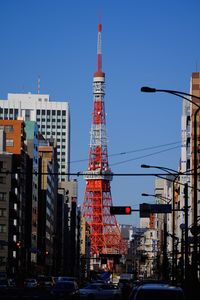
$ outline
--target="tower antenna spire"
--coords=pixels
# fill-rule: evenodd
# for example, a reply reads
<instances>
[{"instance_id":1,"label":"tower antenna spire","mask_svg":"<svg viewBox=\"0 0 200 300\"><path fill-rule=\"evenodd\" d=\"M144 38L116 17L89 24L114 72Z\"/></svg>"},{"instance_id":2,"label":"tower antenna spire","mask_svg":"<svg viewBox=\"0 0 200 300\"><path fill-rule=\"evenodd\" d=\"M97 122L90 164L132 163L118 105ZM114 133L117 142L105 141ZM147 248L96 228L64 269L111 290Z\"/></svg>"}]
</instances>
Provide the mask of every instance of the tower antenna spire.
<instances>
[{"instance_id":1,"label":"tower antenna spire","mask_svg":"<svg viewBox=\"0 0 200 300\"><path fill-rule=\"evenodd\" d=\"M98 35L97 50L97 69L98 71L102 71L102 39L101 35L102 29L102 25L99 21L98 26Z\"/></svg>"},{"instance_id":2,"label":"tower antenna spire","mask_svg":"<svg viewBox=\"0 0 200 300\"><path fill-rule=\"evenodd\" d=\"M40 94L40 76L38 76L38 94Z\"/></svg>"}]
</instances>

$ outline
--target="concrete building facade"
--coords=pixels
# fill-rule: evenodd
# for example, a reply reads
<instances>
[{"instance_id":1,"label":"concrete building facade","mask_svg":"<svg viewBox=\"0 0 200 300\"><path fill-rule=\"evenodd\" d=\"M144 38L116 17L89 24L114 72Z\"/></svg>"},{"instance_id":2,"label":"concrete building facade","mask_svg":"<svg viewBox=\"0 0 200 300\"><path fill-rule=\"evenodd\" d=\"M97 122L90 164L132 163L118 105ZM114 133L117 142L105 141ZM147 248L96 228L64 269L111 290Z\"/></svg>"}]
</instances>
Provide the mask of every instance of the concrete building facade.
<instances>
[{"instance_id":1,"label":"concrete building facade","mask_svg":"<svg viewBox=\"0 0 200 300\"><path fill-rule=\"evenodd\" d=\"M59 176L59 180L63 181L68 179L68 175L64 175L69 172L70 150L70 120L69 103L65 101L61 102L54 101L50 101L49 95L45 94L12 94L10 93L7 100L0 100L0 120L16 119L19 117L23 118L26 121L36 121L38 125L39 130L46 140L52 137L56 140L57 146L58 163L59 167L59 172L64 174Z\"/></svg>"}]
</instances>

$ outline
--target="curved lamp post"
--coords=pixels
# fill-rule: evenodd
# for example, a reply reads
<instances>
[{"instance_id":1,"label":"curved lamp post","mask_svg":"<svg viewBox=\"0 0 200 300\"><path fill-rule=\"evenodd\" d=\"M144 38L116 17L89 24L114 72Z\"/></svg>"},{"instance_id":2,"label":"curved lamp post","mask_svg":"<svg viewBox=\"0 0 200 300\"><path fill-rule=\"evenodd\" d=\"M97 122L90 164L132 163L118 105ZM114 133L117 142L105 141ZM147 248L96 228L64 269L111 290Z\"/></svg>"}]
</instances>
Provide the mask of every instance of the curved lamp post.
<instances>
[{"instance_id":1,"label":"curved lamp post","mask_svg":"<svg viewBox=\"0 0 200 300\"><path fill-rule=\"evenodd\" d=\"M165 197L160 195L154 194L142 193L141 196L150 197L158 198L162 200L168 204L173 200L170 198Z\"/></svg>"},{"instance_id":2,"label":"curved lamp post","mask_svg":"<svg viewBox=\"0 0 200 300\"><path fill-rule=\"evenodd\" d=\"M181 175L185 175L185 173L179 172L178 172L175 170L167 167L159 166L155 166L143 164L142 163L141 168L154 168L159 169L164 171L170 175L174 176L174 178L172 181L172 209L173 207L172 214L172 280L174 283L175 277L175 190L174 185L177 178Z\"/></svg>"},{"instance_id":3,"label":"curved lamp post","mask_svg":"<svg viewBox=\"0 0 200 300\"><path fill-rule=\"evenodd\" d=\"M198 261L197 257L198 241L198 235L197 231L198 223L198 196L197 191L198 187L197 160L197 114L199 113L200 109L200 105L199 105L195 102L189 99L188 97L193 98L200 100L200 97L187 93L174 90L159 89L148 87L141 87L141 92L153 93L157 92L161 92L171 94L186 100L196 106L197 108L194 113L194 179L193 200L193 215L194 233L193 238L194 236L193 251L193 258L192 262L194 273L195 276L198 277Z\"/></svg>"},{"instance_id":4,"label":"curved lamp post","mask_svg":"<svg viewBox=\"0 0 200 300\"><path fill-rule=\"evenodd\" d=\"M165 213L164 220L164 227L163 246L163 267L162 271L163 279L167 280L170 278L168 277L169 275L167 271L166 272L168 264L167 247L167 234L168 236L167 227L167 218ZM154 194L142 193L141 196L150 197L152 197L160 199L166 203L168 204L173 200L170 198L166 197L156 194Z\"/></svg>"}]
</instances>

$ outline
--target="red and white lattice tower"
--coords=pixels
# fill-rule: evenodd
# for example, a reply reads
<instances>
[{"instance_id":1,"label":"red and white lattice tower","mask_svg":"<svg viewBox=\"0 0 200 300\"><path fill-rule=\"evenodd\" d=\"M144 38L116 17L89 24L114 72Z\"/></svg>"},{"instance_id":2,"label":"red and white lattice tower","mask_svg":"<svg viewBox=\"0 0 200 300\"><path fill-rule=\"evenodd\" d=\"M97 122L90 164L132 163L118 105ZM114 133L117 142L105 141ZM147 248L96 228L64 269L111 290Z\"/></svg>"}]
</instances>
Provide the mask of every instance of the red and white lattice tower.
<instances>
[{"instance_id":1,"label":"red and white lattice tower","mask_svg":"<svg viewBox=\"0 0 200 300\"><path fill-rule=\"evenodd\" d=\"M93 106L92 123L90 141L88 169L85 173L84 171L84 177L86 181L86 185L83 205L82 208L82 213L90 227L91 255L108 254L125 254L127 250L127 245L123 239L115 216L110 214L110 206L112 206L112 201L110 183L112 179L112 173L108 161L107 139L106 130L106 121L104 97L105 95L105 74L102 70L101 36L102 29L102 25L98 23L98 36L97 59L97 70L94 74L93 81L93 91L94 99Z\"/></svg>"}]
</instances>

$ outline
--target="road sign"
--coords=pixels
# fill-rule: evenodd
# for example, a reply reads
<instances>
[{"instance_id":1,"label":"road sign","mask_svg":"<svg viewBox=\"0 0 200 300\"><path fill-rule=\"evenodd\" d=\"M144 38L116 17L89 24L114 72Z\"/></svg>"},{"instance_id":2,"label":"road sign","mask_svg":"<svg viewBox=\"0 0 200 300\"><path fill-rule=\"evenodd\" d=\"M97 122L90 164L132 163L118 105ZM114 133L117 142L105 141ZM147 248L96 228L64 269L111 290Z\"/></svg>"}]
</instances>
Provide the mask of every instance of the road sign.
<instances>
[{"instance_id":1,"label":"road sign","mask_svg":"<svg viewBox=\"0 0 200 300\"><path fill-rule=\"evenodd\" d=\"M150 217L150 214L153 213L170 213L172 212L172 208L171 204L155 204L144 203L140 204L140 218L145 218Z\"/></svg>"}]
</instances>

